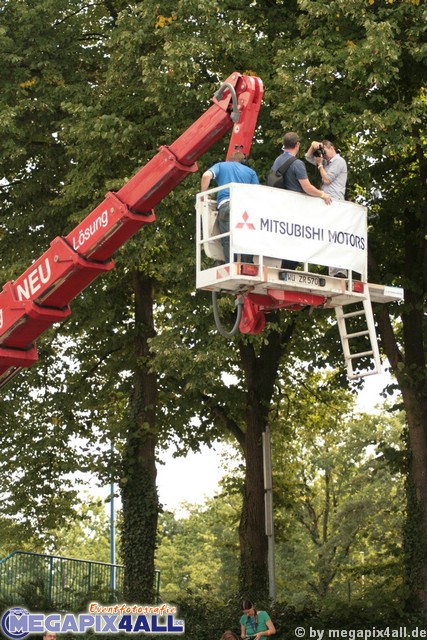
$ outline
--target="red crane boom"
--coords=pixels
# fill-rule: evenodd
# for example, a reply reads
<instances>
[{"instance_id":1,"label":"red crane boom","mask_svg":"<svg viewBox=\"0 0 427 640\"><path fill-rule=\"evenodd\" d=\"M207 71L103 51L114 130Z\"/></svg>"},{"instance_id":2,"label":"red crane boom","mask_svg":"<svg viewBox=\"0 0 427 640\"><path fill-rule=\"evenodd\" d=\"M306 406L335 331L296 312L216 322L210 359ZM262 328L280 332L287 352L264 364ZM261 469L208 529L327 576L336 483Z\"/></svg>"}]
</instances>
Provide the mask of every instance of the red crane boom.
<instances>
[{"instance_id":1,"label":"red crane boom","mask_svg":"<svg viewBox=\"0 0 427 640\"><path fill-rule=\"evenodd\" d=\"M162 146L154 157L116 193L109 192L103 201L78 225L66 237L56 237L51 243L49 249L18 278L5 284L0 294L0 387L5 385L21 368L33 365L38 358L35 340L53 324L61 321L71 313L69 303L98 276L114 267L111 255L145 224L152 223L155 219L153 208L190 173L197 171L196 160L232 128L232 133L227 156L237 149L249 153L263 94L263 82L255 76L247 76L234 72L221 86L212 99L213 105L170 146Z\"/></svg>"}]
</instances>

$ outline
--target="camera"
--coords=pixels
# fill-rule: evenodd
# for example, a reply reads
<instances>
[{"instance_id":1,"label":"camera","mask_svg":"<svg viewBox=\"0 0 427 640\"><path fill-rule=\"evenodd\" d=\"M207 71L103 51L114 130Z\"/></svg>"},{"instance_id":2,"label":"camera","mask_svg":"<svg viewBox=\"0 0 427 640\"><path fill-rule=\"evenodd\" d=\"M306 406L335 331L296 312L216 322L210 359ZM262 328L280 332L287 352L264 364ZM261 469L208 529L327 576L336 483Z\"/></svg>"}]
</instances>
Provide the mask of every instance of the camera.
<instances>
[{"instance_id":1,"label":"camera","mask_svg":"<svg viewBox=\"0 0 427 640\"><path fill-rule=\"evenodd\" d=\"M319 148L318 149L314 151L313 156L318 157L323 157L325 156L325 152L324 148L322 144L319 144Z\"/></svg>"}]
</instances>

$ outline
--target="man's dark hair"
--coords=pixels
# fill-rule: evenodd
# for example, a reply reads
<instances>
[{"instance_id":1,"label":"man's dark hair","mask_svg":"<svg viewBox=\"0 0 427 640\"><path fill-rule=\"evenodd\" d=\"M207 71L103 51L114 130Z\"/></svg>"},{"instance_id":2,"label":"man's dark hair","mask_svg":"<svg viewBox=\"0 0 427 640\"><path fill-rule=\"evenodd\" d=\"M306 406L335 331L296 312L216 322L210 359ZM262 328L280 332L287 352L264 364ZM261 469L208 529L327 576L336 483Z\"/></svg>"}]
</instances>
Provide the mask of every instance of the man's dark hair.
<instances>
[{"instance_id":1,"label":"man's dark hair","mask_svg":"<svg viewBox=\"0 0 427 640\"><path fill-rule=\"evenodd\" d=\"M294 132L290 131L285 134L283 141L283 147L286 149L294 149L296 146L300 141L298 134Z\"/></svg>"}]
</instances>

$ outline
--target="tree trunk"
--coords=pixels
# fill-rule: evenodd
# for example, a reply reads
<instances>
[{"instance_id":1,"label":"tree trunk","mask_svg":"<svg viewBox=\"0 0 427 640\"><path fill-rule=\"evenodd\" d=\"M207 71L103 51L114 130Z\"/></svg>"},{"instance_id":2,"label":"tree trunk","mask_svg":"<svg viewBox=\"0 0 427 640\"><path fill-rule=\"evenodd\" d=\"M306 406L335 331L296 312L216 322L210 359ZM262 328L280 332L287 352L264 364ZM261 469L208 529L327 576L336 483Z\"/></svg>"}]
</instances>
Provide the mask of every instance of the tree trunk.
<instances>
[{"instance_id":1,"label":"tree trunk","mask_svg":"<svg viewBox=\"0 0 427 640\"><path fill-rule=\"evenodd\" d=\"M275 331L270 332L267 342L261 347L260 354L256 355L253 343L241 342L239 346L243 369L245 373L247 390L246 417L246 431L243 441L243 446L246 469L242 513L239 526L240 552L240 569L239 580L241 593L253 602L260 601L268 597L268 541L265 531L265 515L263 457L262 436L268 423L269 410L277 377L279 363L290 342L296 323L296 314L285 331L281 334Z\"/></svg>"},{"instance_id":2,"label":"tree trunk","mask_svg":"<svg viewBox=\"0 0 427 640\"><path fill-rule=\"evenodd\" d=\"M135 359L134 386L130 404L130 411L127 444L123 457L123 469L121 487L123 509L122 554L125 567L124 596L127 603L154 603L155 587L155 571L154 560L159 504L156 483L155 448L157 443L156 412L158 393L156 374L149 372L150 354L148 339L155 334L153 318L153 293L151 280L136 270L133 274L133 288L135 296Z\"/></svg>"},{"instance_id":3,"label":"tree trunk","mask_svg":"<svg viewBox=\"0 0 427 640\"><path fill-rule=\"evenodd\" d=\"M399 216L401 221L403 238L402 251L403 280L405 284L402 314L403 337L395 334L395 329L386 306L382 304L376 313L382 345L398 383L403 399L407 420L410 457L409 462L408 499L406 535L407 582L411 596L411 607L427 611L427 385L425 333L425 299L426 283L425 279L426 253L427 204L426 200L427 164L422 145L416 142L413 169L418 172L415 192L409 191ZM369 266L376 278L381 276L375 259L369 254ZM422 137L421 131L414 127L413 139L418 142ZM399 346L403 343L404 352Z\"/></svg>"},{"instance_id":4,"label":"tree trunk","mask_svg":"<svg viewBox=\"0 0 427 640\"><path fill-rule=\"evenodd\" d=\"M406 576L411 595L410 608L419 609L427 612L427 431L427 399L413 389L401 387L407 418L410 454L409 465L409 482L407 520L405 531L405 541L407 564Z\"/></svg>"},{"instance_id":5,"label":"tree trunk","mask_svg":"<svg viewBox=\"0 0 427 640\"><path fill-rule=\"evenodd\" d=\"M405 539L407 570L406 575L410 596L409 604L411 609L427 610L427 379L425 365L422 326L423 305L421 300L416 303L413 293L405 291L405 305L409 311L403 313L405 356L401 354L386 307L381 307L376 314L383 347L397 380L403 399L407 420L410 456L409 465L407 523L405 533Z\"/></svg>"},{"instance_id":6,"label":"tree trunk","mask_svg":"<svg viewBox=\"0 0 427 640\"><path fill-rule=\"evenodd\" d=\"M240 551L241 555L240 564L240 583L242 592L246 597L255 602L265 597L268 592L268 573L267 569L268 549L268 542L265 530L265 516L262 435L266 425L265 418L260 414L259 407L249 406L246 424L247 430L245 440L246 471L242 511L239 527Z\"/></svg>"}]
</instances>

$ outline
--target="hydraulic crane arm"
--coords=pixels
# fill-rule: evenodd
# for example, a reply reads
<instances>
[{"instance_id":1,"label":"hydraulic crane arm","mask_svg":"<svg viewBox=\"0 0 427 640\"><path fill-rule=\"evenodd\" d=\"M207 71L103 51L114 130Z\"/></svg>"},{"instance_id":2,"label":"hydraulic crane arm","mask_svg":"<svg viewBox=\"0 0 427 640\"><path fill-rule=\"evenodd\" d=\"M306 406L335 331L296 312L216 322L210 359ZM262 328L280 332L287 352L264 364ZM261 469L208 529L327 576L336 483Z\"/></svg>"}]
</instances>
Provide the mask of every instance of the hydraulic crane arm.
<instances>
[{"instance_id":1,"label":"hydraulic crane arm","mask_svg":"<svg viewBox=\"0 0 427 640\"><path fill-rule=\"evenodd\" d=\"M233 73L221 86L214 96L210 108L170 146L162 146L154 157L116 193L108 193L103 201L78 225L65 237L58 237L53 240L49 249L18 278L5 284L0 294L0 387L22 368L31 366L37 359L36 339L53 324L61 321L70 314L69 303L98 276L115 266L110 256L144 225L155 220L153 208L190 173L197 171L196 160L232 128L227 157L235 150L249 153L263 94L263 85L260 78Z\"/></svg>"}]
</instances>

